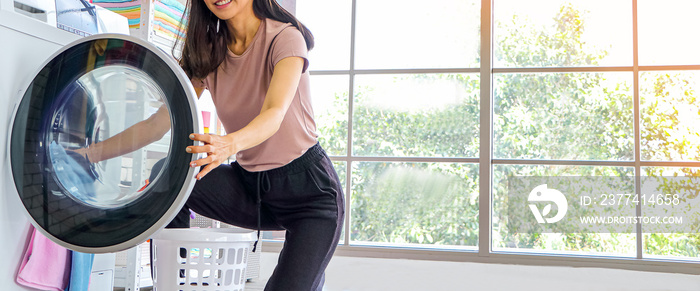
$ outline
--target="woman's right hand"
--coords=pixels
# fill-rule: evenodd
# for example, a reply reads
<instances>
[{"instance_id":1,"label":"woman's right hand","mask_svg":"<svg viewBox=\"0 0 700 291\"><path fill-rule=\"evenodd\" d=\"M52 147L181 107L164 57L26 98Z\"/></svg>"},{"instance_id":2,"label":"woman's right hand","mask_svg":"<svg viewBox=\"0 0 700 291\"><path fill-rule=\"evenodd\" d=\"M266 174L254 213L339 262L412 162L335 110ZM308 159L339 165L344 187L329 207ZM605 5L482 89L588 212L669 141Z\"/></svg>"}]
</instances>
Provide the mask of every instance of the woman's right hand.
<instances>
[{"instance_id":1,"label":"woman's right hand","mask_svg":"<svg viewBox=\"0 0 700 291\"><path fill-rule=\"evenodd\" d=\"M73 152L74 152L82 157L84 157L87 161L91 163L91 160L88 153L89 151L89 147L84 147L86 148L81 148L73 150L69 150Z\"/></svg>"},{"instance_id":2,"label":"woman's right hand","mask_svg":"<svg viewBox=\"0 0 700 291\"><path fill-rule=\"evenodd\" d=\"M204 166L196 176L197 181L202 178L212 170L220 165L224 162L231 156L236 154L237 152L233 137L233 134L223 136L208 134L196 134L194 133L189 136L191 140L203 142L203 145L199 146L188 146L185 150L189 153L206 153L207 157L191 162L189 167L199 167Z\"/></svg>"}]
</instances>

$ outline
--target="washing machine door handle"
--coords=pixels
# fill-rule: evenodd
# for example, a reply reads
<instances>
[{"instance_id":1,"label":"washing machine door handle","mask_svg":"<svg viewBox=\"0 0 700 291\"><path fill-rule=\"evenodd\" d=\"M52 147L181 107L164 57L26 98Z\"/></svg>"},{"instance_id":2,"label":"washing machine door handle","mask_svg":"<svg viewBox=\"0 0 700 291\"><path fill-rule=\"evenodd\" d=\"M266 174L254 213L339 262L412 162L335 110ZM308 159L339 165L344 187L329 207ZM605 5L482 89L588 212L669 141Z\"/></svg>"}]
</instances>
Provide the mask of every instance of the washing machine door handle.
<instances>
[{"instance_id":1,"label":"washing machine door handle","mask_svg":"<svg viewBox=\"0 0 700 291\"><path fill-rule=\"evenodd\" d=\"M140 39L126 35L102 34L80 39L64 47L46 61L24 92L12 116L9 152L12 176L22 205L31 221L40 232L58 244L76 251L88 253L116 252L140 244L166 225L180 212L195 182L195 169L188 165L198 157L183 150L194 143L187 137L194 132L203 132L201 116L190 81L173 58L158 48ZM149 122L155 114L168 114L169 123L155 131ZM87 158L101 156L98 161Z\"/></svg>"}]
</instances>

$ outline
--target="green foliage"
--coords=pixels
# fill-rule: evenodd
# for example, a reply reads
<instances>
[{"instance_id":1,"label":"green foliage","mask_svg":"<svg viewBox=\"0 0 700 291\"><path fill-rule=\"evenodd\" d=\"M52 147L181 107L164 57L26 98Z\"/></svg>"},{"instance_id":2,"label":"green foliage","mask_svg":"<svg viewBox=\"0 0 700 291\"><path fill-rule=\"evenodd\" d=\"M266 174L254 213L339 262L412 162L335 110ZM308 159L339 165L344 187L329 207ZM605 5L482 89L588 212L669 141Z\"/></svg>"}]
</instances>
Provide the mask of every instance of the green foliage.
<instances>
[{"instance_id":1,"label":"green foliage","mask_svg":"<svg viewBox=\"0 0 700 291\"><path fill-rule=\"evenodd\" d=\"M640 75L640 106L641 126L640 126L642 158L648 160L667 161L700 160L700 135L695 124L700 114L700 106L696 103L697 97L691 81L698 78L695 73L646 72ZM645 252L653 255L698 257L700 253L700 234L696 233L655 233L645 235L644 246ZM700 184L697 179L676 180L665 178L659 189L661 193L680 193L682 204L686 209L673 209L673 215L682 217L688 221L696 228L700 225L698 221L698 197L700 193ZM675 168L647 167L642 169L645 176L656 177L700 177L700 168Z\"/></svg>"},{"instance_id":2,"label":"green foliage","mask_svg":"<svg viewBox=\"0 0 700 291\"><path fill-rule=\"evenodd\" d=\"M396 164L367 162L354 164L353 172L358 174L353 175L352 216L352 239L361 241L447 245L476 246L478 236L478 189L474 182L477 178L476 165L410 163Z\"/></svg>"},{"instance_id":3,"label":"green foliage","mask_svg":"<svg viewBox=\"0 0 700 291\"><path fill-rule=\"evenodd\" d=\"M562 5L558 14L554 18L551 27L537 27L529 19L514 15L509 23L497 23L496 27L504 31L497 34L500 38L495 41L495 58L508 66L527 67L554 67L593 66L608 54L604 51L600 51L586 45L582 38L585 31L584 18L585 12L579 11L570 2Z\"/></svg>"},{"instance_id":4,"label":"green foliage","mask_svg":"<svg viewBox=\"0 0 700 291\"><path fill-rule=\"evenodd\" d=\"M697 80L697 73L646 72L641 75L640 95L641 99L641 128L642 154L644 159L653 160L700 160L700 149L697 145L700 141L700 133L694 123L700 114L700 106L697 101L696 93L690 80Z\"/></svg>"},{"instance_id":5,"label":"green foliage","mask_svg":"<svg viewBox=\"0 0 700 291\"><path fill-rule=\"evenodd\" d=\"M478 77L471 75L449 74L434 74L432 75L411 75L410 78L428 83L434 80L447 80L459 87L468 97L451 106L440 108L432 108L416 110L397 110L373 106L368 94L373 89L369 88L361 88L355 95L354 100L356 105L353 118L354 140L354 155L381 156L457 157L474 157L478 154L479 130ZM396 77L394 81L398 82L407 77Z\"/></svg>"},{"instance_id":6,"label":"green foliage","mask_svg":"<svg viewBox=\"0 0 700 291\"><path fill-rule=\"evenodd\" d=\"M347 93L335 95L332 107L322 112L316 112L317 116L316 120L320 123L317 126L320 133L318 139L320 144L323 145L325 151L332 155L345 155L347 147L348 125L348 121L347 117L348 113L348 97Z\"/></svg>"},{"instance_id":7,"label":"green foliage","mask_svg":"<svg viewBox=\"0 0 700 291\"><path fill-rule=\"evenodd\" d=\"M700 251L698 247L700 244L700 237L696 234L691 234L675 233L671 234L665 233L656 233L652 234L648 234L644 236L644 248L646 253L658 256L673 256L696 257L700 257Z\"/></svg>"},{"instance_id":8,"label":"green foliage","mask_svg":"<svg viewBox=\"0 0 700 291\"><path fill-rule=\"evenodd\" d=\"M611 74L595 73L543 73L537 74L500 74L495 77L494 108L494 157L499 158L613 160L629 160L633 158L633 127L632 96L629 84L622 82L610 85L604 84L605 78ZM582 40L584 30L583 13L565 3L549 28L535 26L525 19L514 16L511 23L496 25L505 31L496 42L496 53L505 63L525 67L568 67L584 65L593 66L608 54L585 46Z\"/></svg>"},{"instance_id":9,"label":"green foliage","mask_svg":"<svg viewBox=\"0 0 700 291\"><path fill-rule=\"evenodd\" d=\"M632 75L620 73L540 73L536 74L499 74L494 76L494 157L518 159L606 160L634 160L634 140ZM352 162L351 240L383 243L476 246L478 238L478 165L439 163L392 163ZM469 97L447 107L432 107L419 110L400 110L372 105L372 87L357 87L353 99L353 156L415 157L477 157L479 152L479 76L467 74L424 74L394 78L397 83L406 78L427 82L439 80L452 82ZM510 176L635 176L633 167L616 167L493 165L493 248L520 248L540 250L596 252L633 255L636 245L635 234L599 234L595 233L527 234L513 232L507 212L506 178ZM528 67L560 67L593 66L607 56L607 52L587 45L583 40L585 29L585 12L565 3L548 27L535 27L526 19L515 17L508 23L498 23L495 57L507 66ZM655 85L641 88L641 139L644 159L661 160L700 159L700 136L679 117L678 108L685 106L699 112L688 76L680 74L647 74L640 83ZM333 108L319 114L321 142L330 153L341 155L347 154L348 95L337 95ZM645 236L645 250L648 254L698 257L700 236L687 234L650 234ZM698 170L682 169L680 175L699 176ZM661 175L663 171L653 168L645 168L647 175ZM690 194L683 199L696 198Z\"/></svg>"}]
</instances>

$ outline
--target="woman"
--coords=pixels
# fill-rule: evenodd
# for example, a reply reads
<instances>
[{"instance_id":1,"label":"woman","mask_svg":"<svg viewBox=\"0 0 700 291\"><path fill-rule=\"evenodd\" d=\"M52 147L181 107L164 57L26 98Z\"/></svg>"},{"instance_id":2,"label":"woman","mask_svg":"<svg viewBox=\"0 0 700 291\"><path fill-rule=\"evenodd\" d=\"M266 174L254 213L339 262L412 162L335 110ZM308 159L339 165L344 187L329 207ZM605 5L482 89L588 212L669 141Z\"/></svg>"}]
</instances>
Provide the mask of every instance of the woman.
<instances>
[{"instance_id":1,"label":"woman","mask_svg":"<svg viewBox=\"0 0 700 291\"><path fill-rule=\"evenodd\" d=\"M194 0L189 3L189 16L180 64L192 81L198 96L205 87L210 91L220 119L229 134L224 136L193 134L189 137L204 144L200 146L190 146L186 150L192 153L206 153L207 157L190 163L193 167L204 166L197 176L198 180L186 206L198 213L229 224L266 230L286 230L285 242L277 265L264 290L322 290L325 269L337 245L343 221L344 206L342 188L331 162L318 143L310 98L307 53L313 46L313 36L296 18L286 11L274 0ZM169 227L188 227L189 211L182 211ZM236 162L229 164L222 163L235 154Z\"/></svg>"},{"instance_id":2,"label":"woman","mask_svg":"<svg viewBox=\"0 0 700 291\"><path fill-rule=\"evenodd\" d=\"M192 80L198 97L205 88L210 91L219 117L229 135L222 136L192 133L189 138L204 144L183 149L191 153L206 153L207 157L191 162L190 167L204 167L196 176L198 180L184 208L167 227L189 227L189 209L207 217L230 224L258 230L286 230L285 242L276 267L264 290L321 290L324 282L324 271L336 248L343 222L344 206L342 187L330 160L318 143L310 98L307 53L313 46L313 36L302 24L273 0L194 0L189 3L187 28L180 65ZM169 125L168 110L161 109L151 117L120 134L135 138L141 136L139 128L151 131ZM79 151L94 162L117 156L124 149L110 149L108 140ZM236 162L229 164L223 163L231 156L236 156Z\"/></svg>"}]
</instances>

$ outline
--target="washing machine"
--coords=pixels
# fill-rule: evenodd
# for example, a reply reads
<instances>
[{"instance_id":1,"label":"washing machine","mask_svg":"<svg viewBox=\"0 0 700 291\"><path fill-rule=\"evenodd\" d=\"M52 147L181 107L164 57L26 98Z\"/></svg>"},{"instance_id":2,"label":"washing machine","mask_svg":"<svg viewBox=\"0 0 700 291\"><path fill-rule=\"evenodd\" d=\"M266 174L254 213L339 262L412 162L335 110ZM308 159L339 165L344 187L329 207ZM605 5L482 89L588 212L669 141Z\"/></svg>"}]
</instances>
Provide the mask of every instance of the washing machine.
<instances>
[{"instance_id":1,"label":"washing machine","mask_svg":"<svg viewBox=\"0 0 700 291\"><path fill-rule=\"evenodd\" d=\"M87 253L111 253L127 249L142 243L162 228L179 212L194 185L196 169L188 166L197 156L184 152L185 147L194 144L187 136L193 132L203 132L201 116L195 101L195 93L187 77L170 55L138 38L117 34L104 34L80 37L15 12L16 3L12 0L0 0L0 105L0 136L5 144L0 163L0 246L4 263L0 265L0 285L2 290L29 290L15 284L15 278L29 235L29 224L56 243L69 249ZM119 154L97 162L87 161L79 149L101 143L120 145ZM130 130L164 112L170 126L146 132L148 142L142 142L142 136L129 135Z\"/></svg>"}]
</instances>

